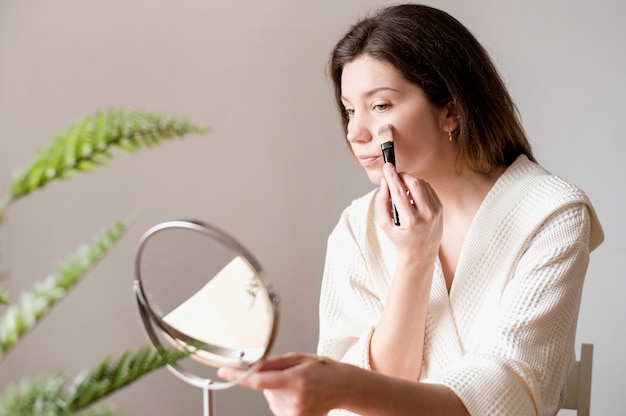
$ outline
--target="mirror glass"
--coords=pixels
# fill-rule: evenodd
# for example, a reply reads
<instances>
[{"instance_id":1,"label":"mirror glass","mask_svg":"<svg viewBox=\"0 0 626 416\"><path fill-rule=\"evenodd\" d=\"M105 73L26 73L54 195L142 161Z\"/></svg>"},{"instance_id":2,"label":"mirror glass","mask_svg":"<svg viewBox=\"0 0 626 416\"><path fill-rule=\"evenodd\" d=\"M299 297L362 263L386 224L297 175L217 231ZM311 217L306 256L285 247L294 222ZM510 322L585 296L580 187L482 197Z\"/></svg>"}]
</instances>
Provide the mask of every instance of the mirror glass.
<instances>
[{"instance_id":1,"label":"mirror glass","mask_svg":"<svg viewBox=\"0 0 626 416\"><path fill-rule=\"evenodd\" d=\"M134 287L142 320L150 341L156 346L172 347L190 350L190 356L169 367L170 371L188 383L204 388L219 389L230 387L243 379L228 382L220 381L216 374L218 367L228 366L248 370L244 376L252 372L270 350L276 333L278 312L277 299L265 281L261 268L254 258L233 238L217 228L201 222L184 220L161 223L148 230L141 239L136 259L136 277Z\"/></svg>"}]
</instances>

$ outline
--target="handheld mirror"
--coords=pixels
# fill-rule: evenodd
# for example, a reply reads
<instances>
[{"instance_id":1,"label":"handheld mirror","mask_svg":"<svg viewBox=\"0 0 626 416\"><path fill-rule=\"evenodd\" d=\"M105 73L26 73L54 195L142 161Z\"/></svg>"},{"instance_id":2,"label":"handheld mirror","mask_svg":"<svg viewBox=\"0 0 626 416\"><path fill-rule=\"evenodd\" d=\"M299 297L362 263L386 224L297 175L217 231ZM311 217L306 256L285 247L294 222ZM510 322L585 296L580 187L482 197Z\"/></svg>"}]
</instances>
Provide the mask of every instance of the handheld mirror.
<instances>
[{"instance_id":1,"label":"handheld mirror","mask_svg":"<svg viewBox=\"0 0 626 416\"><path fill-rule=\"evenodd\" d=\"M136 257L136 276L133 287L141 316L148 338L157 347L185 349L190 352L189 357L167 367L172 373L189 384L204 389L204 414L214 414L213 391L232 387L256 369L271 348L277 331L278 315L278 299L264 279L261 267L245 248L225 232L198 221L176 220L159 224L149 229L141 238ZM228 382L219 379L216 374L219 367L232 367L247 370L240 379Z\"/></svg>"}]
</instances>

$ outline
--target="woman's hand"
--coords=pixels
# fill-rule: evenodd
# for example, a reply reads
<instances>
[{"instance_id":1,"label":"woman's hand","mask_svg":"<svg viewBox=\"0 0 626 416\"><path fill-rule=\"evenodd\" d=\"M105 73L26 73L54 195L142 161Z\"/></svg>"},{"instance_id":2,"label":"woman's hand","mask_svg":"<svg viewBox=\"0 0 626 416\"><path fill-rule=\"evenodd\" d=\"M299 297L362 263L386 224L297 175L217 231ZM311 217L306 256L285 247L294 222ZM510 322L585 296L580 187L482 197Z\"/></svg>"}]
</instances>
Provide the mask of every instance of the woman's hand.
<instances>
[{"instance_id":1,"label":"woman's hand","mask_svg":"<svg viewBox=\"0 0 626 416\"><path fill-rule=\"evenodd\" d=\"M397 260L390 290L380 319L370 341L370 364L372 369L383 374L408 380L418 380L421 374L428 302L435 265L443 233L443 211L441 202L429 183L405 173L399 175L392 164L386 163L383 168L383 175L376 203L376 213L379 224L396 248ZM391 213L390 196L395 205L399 216L400 226L394 225Z\"/></svg>"},{"instance_id":2,"label":"woman's hand","mask_svg":"<svg viewBox=\"0 0 626 416\"><path fill-rule=\"evenodd\" d=\"M396 247L400 258L404 255L414 258L418 256L433 262L438 253L443 231L442 206L437 194L427 182L405 173L397 173L395 167L390 163L385 163L381 180L380 189L376 202L377 217L379 225L385 232ZM398 212L400 223L399 227L394 225L391 213L390 197Z\"/></svg>"},{"instance_id":3,"label":"woman's hand","mask_svg":"<svg viewBox=\"0 0 626 416\"><path fill-rule=\"evenodd\" d=\"M310 354L290 353L284 355L267 358L259 370L248 376L240 385L257 390L262 390L272 412L277 416L323 416L333 409L345 409L358 414L384 416L405 416L419 414L439 414L469 416L459 399L447 386L435 384L412 382L389 377L348 364ZM218 372L219 376L231 381L243 375L243 370L221 368Z\"/></svg>"},{"instance_id":4,"label":"woman's hand","mask_svg":"<svg viewBox=\"0 0 626 416\"><path fill-rule=\"evenodd\" d=\"M324 415L329 411L338 406L344 389L347 383L342 383L339 379L342 373L340 370L341 364L335 361L309 354L291 353L285 355L267 358L258 370L247 377L240 385L256 390L262 390L272 412L277 416L311 416ZM242 375L243 370L228 368L220 368L218 372L219 376L227 380L234 380Z\"/></svg>"}]
</instances>

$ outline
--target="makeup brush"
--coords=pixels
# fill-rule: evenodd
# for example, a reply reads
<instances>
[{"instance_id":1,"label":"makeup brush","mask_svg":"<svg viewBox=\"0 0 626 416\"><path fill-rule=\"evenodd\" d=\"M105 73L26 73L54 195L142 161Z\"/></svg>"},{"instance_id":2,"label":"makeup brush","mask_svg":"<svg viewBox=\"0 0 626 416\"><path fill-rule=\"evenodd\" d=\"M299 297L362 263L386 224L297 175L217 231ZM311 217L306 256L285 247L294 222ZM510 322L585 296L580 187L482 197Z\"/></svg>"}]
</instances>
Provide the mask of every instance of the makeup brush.
<instances>
[{"instance_id":1,"label":"makeup brush","mask_svg":"<svg viewBox=\"0 0 626 416\"><path fill-rule=\"evenodd\" d=\"M393 164L395 167L395 155L394 148L392 127L389 123L380 127L378 131L378 139L381 146L384 161ZM390 197L393 220L395 225L399 227L400 223L396 207Z\"/></svg>"},{"instance_id":2,"label":"makeup brush","mask_svg":"<svg viewBox=\"0 0 626 416\"><path fill-rule=\"evenodd\" d=\"M392 163L395 167L395 157L394 148L392 127L389 123L380 127L378 131L378 138L381 148L383 155L384 161Z\"/></svg>"}]
</instances>

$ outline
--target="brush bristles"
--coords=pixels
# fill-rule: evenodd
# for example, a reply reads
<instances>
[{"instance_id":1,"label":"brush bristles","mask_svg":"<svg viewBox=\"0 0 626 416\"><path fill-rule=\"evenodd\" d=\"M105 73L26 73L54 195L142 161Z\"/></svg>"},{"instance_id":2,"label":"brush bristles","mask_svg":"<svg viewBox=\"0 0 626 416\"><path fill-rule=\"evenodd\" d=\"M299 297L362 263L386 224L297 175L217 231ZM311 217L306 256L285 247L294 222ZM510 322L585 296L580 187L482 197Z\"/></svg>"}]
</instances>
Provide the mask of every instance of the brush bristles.
<instances>
[{"instance_id":1,"label":"brush bristles","mask_svg":"<svg viewBox=\"0 0 626 416\"><path fill-rule=\"evenodd\" d=\"M389 123L385 125L381 126L378 131L378 140L381 145L384 143L389 142L393 142L393 138L392 127Z\"/></svg>"}]
</instances>

